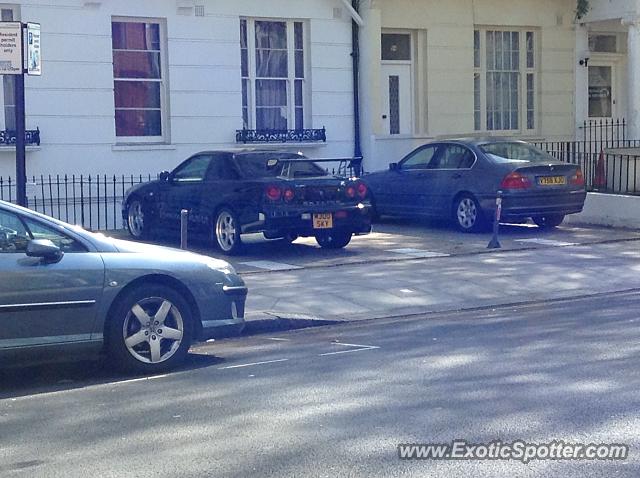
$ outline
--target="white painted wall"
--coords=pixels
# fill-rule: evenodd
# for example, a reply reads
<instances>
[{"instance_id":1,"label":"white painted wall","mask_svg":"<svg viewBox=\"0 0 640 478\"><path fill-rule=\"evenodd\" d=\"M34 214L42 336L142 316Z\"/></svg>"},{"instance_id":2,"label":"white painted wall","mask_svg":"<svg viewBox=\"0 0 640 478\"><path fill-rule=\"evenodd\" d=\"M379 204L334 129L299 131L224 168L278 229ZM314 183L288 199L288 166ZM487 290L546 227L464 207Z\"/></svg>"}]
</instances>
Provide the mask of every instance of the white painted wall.
<instances>
[{"instance_id":1,"label":"white painted wall","mask_svg":"<svg viewBox=\"0 0 640 478\"><path fill-rule=\"evenodd\" d=\"M566 217L565 222L569 224L582 224L613 227L640 229L640 197L636 196L613 195L598 193L588 193L582 213L569 215Z\"/></svg>"},{"instance_id":2,"label":"white painted wall","mask_svg":"<svg viewBox=\"0 0 640 478\"><path fill-rule=\"evenodd\" d=\"M590 9L588 13L581 21L586 23L602 21L636 15L640 10L640 0L590 0Z\"/></svg>"},{"instance_id":3,"label":"white painted wall","mask_svg":"<svg viewBox=\"0 0 640 478\"><path fill-rule=\"evenodd\" d=\"M291 19L307 21L309 42L306 54L310 67L311 93L305 106L311 111L311 128L327 127L328 143L311 147L289 146L315 157L351 156L353 152L353 117L351 39L351 19L340 0L306 0L302 2L287 0L202 0L194 3L205 5L205 17L195 17L192 8L177 8L190 2L171 0L104 0L100 2L86 2L82 0L22 0L13 3L20 4L22 20L42 23L43 75L26 79L27 129L41 128L42 148L27 153L27 172L29 176L43 174L125 174L152 173L171 168L192 153L206 149L236 147L234 131L242 127L241 98L239 20L240 16ZM168 144L155 146L122 146L117 144L115 134L111 34L111 16L138 16L165 19L167 24L170 137ZM0 176L15 175L14 151L6 148L0 152Z\"/></svg>"}]
</instances>

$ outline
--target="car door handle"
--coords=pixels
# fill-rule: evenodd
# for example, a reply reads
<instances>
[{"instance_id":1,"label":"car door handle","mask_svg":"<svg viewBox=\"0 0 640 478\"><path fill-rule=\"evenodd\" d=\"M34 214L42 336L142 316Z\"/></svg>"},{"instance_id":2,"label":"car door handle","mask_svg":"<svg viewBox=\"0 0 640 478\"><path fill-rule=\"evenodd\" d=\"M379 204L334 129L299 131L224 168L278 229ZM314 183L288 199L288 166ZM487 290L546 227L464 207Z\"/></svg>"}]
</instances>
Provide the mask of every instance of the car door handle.
<instances>
[{"instance_id":1,"label":"car door handle","mask_svg":"<svg viewBox=\"0 0 640 478\"><path fill-rule=\"evenodd\" d=\"M460 179L462 176L462 174L460 173L456 173L451 177L454 179Z\"/></svg>"}]
</instances>

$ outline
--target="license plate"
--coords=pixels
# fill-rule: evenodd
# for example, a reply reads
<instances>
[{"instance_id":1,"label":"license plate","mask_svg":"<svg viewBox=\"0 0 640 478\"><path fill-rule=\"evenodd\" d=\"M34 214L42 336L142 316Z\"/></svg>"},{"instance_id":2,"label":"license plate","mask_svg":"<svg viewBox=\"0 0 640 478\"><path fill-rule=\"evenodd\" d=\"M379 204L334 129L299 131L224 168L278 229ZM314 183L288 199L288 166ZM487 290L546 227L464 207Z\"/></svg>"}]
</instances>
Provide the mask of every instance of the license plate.
<instances>
[{"instance_id":1,"label":"license plate","mask_svg":"<svg viewBox=\"0 0 640 478\"><path fill-rule=\"evenodd\" d=\"M313 229L329 229L333 227L333 218L331 213L317 213L313 215Z\"/></svg>"},{"instance_id":2,"label":"license plate","mask_svg":"<svg viewBox=\"0 0 640 478\"><path fill-rule=\"evenodd\" d=\"M566 177L564 176L548 176L546 177L539 177L538 180L538 184L544 186L562 185L566 185Z\"/></svg>"}]
</instances>

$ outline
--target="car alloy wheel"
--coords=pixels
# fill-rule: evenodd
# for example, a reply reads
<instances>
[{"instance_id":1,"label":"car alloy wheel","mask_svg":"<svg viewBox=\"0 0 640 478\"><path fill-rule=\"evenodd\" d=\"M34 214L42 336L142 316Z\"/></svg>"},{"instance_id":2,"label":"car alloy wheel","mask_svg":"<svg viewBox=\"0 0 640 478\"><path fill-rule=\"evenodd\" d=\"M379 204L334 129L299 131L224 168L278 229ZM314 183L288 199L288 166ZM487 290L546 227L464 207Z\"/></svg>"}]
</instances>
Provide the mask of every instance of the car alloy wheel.
<instances>
[{"instance_id":1,"label":"car alloy wheel","mask_svg":"<svg viewBox=\"0 0 640 478\"><path fill-rule=\"evenodd\" d=\"M190 307L184 298L170 287L158 284L150 284L136 287L118 300L118 305L109 319L106 330L106 342L111 356L122 370L147 373L169 369L181 362L187 354L193 334L192 314Z\"/></svg>"},{"instance_id":2,"label":"car alloy wheel","mask_svg":"<svg viewBox=\"0 0 640 478\"><path fill-rule=\"evenodd\" d=\"M144 237L146 233L145 224L145 215L141 201L137 199L133 199L128 203L127 212L127 223L128 229L131 235L136 238L140 238Z\"/></svg>"},{"instance_id":3,"label":"car alloy wheel","mask_svg":"<svg viewBox=\"0 0 640 478\"><path fill-rule=\"evenodd\" d=\"M229 210L225 208L218 213L215 223L215 228L214 233L216 242L219 248L226 254L234 254L238 252L241 246L241 240L238 222L235 215Z\"/></svg>"},{"instance_id":4,"label":"car alloy wheel","mask_svg":"<svg viewBox=\"0 0 640 478\"><path fill-rule=\"evenodd\" d=\"M468 195L463 195L456 201L454 208L454 214L457 226L461 230L465 232L474 232L480 229L482 225L482 214L476 201L474 198Z\"/></svg>"},{"instance_id":5,"label":"car alloy wheel","mask_svg":"<svg viewBox=\"0 0 640 478\"><path fill-rule=\"evenodd\" d=\"M135 303L131 308L124 321L123 328L123 339L128 351L133 357L141 362L155 364L163 362L171 358L179 348L184 335L184 323L180 312L173 303L166 299L158 297L149 297Z\"/></svg>"}]
</instances>

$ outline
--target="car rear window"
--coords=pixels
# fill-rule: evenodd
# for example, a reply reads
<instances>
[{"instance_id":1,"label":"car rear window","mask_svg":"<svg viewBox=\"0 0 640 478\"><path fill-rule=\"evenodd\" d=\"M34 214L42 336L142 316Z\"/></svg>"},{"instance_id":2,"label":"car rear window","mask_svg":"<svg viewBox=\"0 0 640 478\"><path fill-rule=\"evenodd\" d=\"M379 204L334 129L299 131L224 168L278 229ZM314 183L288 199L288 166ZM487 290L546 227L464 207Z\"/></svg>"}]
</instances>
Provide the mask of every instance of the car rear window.
<instances>
[{"instance_id":1,"label":"car rear window","mask_svg":"<svg viewBox=\"0 0 640 478\"><path fill-rule=\"evenodd\" d=\"M328 173L321 167L315 163L308 161L300 161L304 156L291 153L292 154L280 154L276 156L269 154L246 154L237 156L237 162L240 169L246 177L257 178L283 177L288 178L313 177L326 176Z\"/></svg>"},{"instance_id":2,"label":"car rear window","mask_svg":"<svg viewBox=\"0 0 640 478\"><path fill-rule=\"evenodd\" d=\"M480 145L480 149L491 158L494 162L546 162L556 160L551 155L527 143L515 142L497 142L495 143L488 143Z\"/></svg>"}]
</instances>

